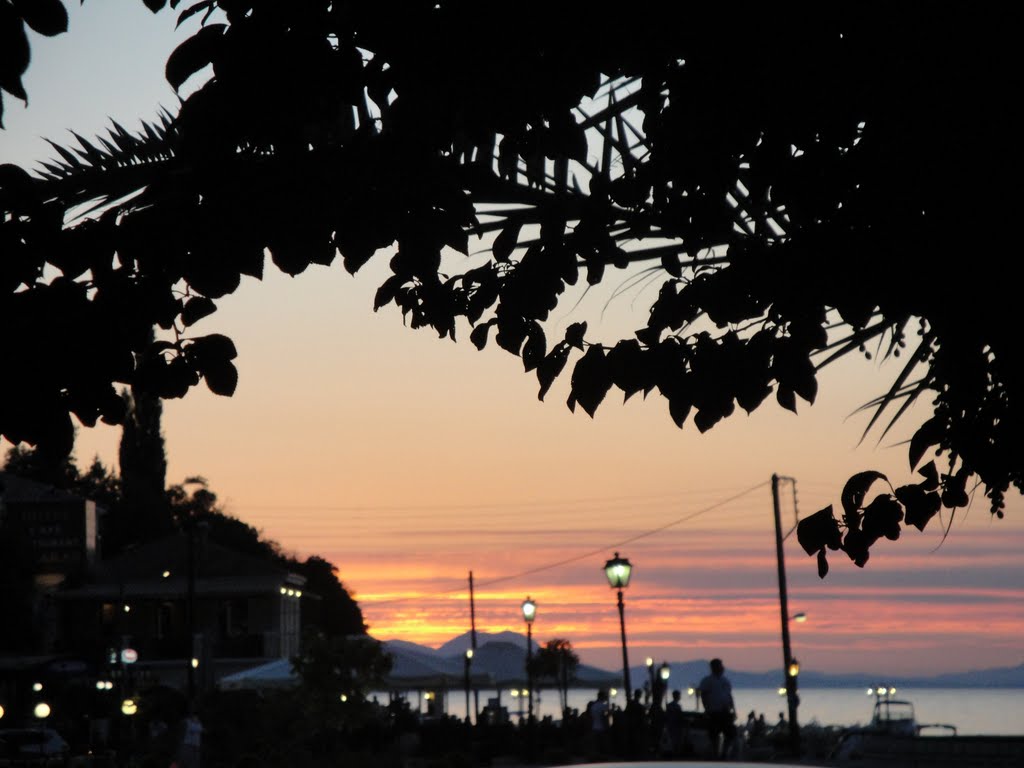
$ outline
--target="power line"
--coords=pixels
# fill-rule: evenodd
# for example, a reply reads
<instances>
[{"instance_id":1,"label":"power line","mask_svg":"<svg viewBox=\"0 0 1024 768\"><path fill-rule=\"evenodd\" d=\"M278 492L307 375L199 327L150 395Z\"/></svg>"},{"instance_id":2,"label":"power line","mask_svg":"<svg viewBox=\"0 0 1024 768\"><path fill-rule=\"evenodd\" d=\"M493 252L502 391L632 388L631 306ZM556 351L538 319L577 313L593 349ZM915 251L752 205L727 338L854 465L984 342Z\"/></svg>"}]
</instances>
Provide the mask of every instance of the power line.
<instances>
[{"instance_id":1,"label":"power line","mask_svg":"<svg viewBox=\"0 0 1024 768\"><path fill-rule=\"evenodd\" d=\"M223 500L226 506L238 509L251 510L276 510L285 513L292 511L323 512L408 512L450 510L520 509L531 508L574 507L586 504L608 504L626 501L633 503L650 503L721 492L727 489L712 489L699 492L589 497L570 499L543 500L515 502L487 502L448 504L360 504L356 505L276 504L252 504L243 502L239 503L229 499Z\"/></svg>"},{"instance_id":2,"label":"power line","mask_svg":"<svg viewBox=\"0 0 1024 768\"><path fill-rule=\"evenodd\" d=\"M518 573L478 582L477 586L491 586L554 569L600 555L681 524L734 501L769 485L769 481L764 481L730 497L721 500L694 512L657 527L622 540L582 554L522 571ZM397 598L369 603L374 606L400 603L423 599L423 595L412 598ZM434 593L438 597L459 593L464 587Z\"/></svg>"}]
</instances>

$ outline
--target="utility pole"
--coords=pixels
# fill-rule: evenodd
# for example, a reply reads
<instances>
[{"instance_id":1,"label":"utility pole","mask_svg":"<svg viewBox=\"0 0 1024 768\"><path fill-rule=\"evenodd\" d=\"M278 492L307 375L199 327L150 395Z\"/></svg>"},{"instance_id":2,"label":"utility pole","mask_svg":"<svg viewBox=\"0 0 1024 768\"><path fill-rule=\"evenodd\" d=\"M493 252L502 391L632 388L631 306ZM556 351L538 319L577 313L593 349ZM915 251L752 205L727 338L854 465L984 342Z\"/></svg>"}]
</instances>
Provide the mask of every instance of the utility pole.
<instances>
[{"instance_id":1,"label":"utility pole","mask_svg":"<svg viewBox=\"0 0 1024 768\"><path fill-rule=\"evenodd\" d=\"M791 478L781 478L776 474L772 474L772 491L774 514L776 551L782 640L784 661L783 668L789 715L789 742L792 755L798 758L800 754L800 736L797 715L798 699L796 687L796 675L791 673L793 662L790 643L788 603L780 509L779 484L782 479L791 480Z\"/></svg>"}]
</instances>

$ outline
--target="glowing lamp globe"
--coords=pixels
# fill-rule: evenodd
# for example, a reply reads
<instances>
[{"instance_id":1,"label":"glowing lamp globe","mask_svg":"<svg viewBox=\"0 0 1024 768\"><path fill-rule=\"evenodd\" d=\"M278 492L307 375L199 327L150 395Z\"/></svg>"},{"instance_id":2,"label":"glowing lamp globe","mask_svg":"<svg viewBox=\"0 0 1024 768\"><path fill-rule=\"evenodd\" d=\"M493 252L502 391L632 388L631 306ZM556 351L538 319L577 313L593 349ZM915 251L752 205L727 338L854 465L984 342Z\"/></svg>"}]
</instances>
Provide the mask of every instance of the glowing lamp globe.
<instances>
[{"instance_id":1,"label":"glowing lamp globe","mask_svg":"<svg viewBox=\"0 0 1024 768\"><path fill-rule=\"evenodd\" d=\"M606 562L604 568L609 584L613 589L623 589L628 587L631 575L632 566L627 558L620 558L619 554L617 551L614 557Z\"/></svg>"},{"instance_id":2,"label":"glowing lamp globe","mask_svg":"<svg viewBox=\"0 0 1024 768\"><path fill-rule=\"evenodd\" d=\"M533 623L536 613L536 603L528 597L522 604L521 608L524 620L528 625Z\"/></svg>"}]
</instances>

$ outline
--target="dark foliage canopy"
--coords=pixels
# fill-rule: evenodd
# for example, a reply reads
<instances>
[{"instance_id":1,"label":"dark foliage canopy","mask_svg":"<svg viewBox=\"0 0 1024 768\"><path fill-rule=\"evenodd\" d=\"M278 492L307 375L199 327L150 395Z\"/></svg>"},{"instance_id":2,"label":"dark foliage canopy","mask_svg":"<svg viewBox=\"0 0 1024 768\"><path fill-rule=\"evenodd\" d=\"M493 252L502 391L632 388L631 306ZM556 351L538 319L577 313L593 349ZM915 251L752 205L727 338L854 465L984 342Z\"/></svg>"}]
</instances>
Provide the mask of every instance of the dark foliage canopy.
<instances>
[{"instance_id":1,"label":"dark foliage canopy","mask_svg":"<svg viewBox=\"0 0 1024 768\"><path fill-rule=\"evenodd\" d=\"M961 508L979 486L999 516L1009 487L1022 488L1020 376L1009 312L1015 289L1003 263L1011 255L1018 126L1012 94L1020 91L1012 23L966 6L869 9L849 3L789 11L769 5L631 5L626 14L601 13L590 3L334 2L327 0L146 0L154 11L168 5L197 30L167 58L166 77L178 89L209 65L213 74L180 105L134 134L115 123L107 135L66 147L36 176L14 165L0 167L0 311L6 322L7 358L18 366L0 405L0 433L15 442L67 443L73 414L85 425L124 418L115 383L178 398L203 379L213 392L230 396L238 382L231 339L196 329L245 275L262 276L266 256L288 275L337 260L355 273L380 249L396 247L375 307L396 304L410 324L452 338L467 321L478 348L493 340L537 375L541 396L571 367L569 404L592 415L610 391L662 395L674 422L706 431L739 407L750 413L771 397L788 410L816 399L818 370L847 353L901 358L902 370L871 406L873 427L883 431L917 398L929 399L934 412L909 443L911 470L924 463L922 482L870 496L876 473L851 478L840 519L825 509L804 526L800 540L826 570L826 549L842 549L860 566L878 537L897 538L903 523L922 528L940 507ZM645 324L628 339L593 339L581 323L552 338L544 325L571 285L600 283L610 270L644 268L661 284ZM24 27L54 35L67 26L60 0L0 0L0 88L19 99L29 57ZM441 251L465 253L478 236L492 256L480 266L450 269Z\"/></svg>"}]
</instances>

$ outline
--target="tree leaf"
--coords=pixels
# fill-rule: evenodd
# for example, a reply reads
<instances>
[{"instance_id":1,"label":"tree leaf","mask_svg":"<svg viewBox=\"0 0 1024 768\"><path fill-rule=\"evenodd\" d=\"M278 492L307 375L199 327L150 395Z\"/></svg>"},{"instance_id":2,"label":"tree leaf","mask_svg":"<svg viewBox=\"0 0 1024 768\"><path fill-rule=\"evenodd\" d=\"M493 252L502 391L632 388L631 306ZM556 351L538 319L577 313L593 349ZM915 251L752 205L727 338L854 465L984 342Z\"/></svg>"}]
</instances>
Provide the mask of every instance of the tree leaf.
<instances>
[{"instance_id":1,"label":"tree leaf","mask_svg":"<svg viewBox=\"0 0 1024 768\"><path fill-rule=\"evenodd\" d=\"M584 348L584 338L587 328L587 321L572 323L566 330L564 339L567 344L582 351Z\"/></svg>"},{"instance_id":2,"label":"tree leaf","mask_svg":"<svg viewBox=\"0 0 1024 768\"><path fill-rule=\"evenodd\" d=\"M932 518L941 510L941 499L938 493L927 491L923 482L922 484L902 486L896 489L896 496L903 505L905 510L904 522L908 525L912 525L920 531L923 531Z\"/></svg>"},{"instance_id":3,"label":"tree leaf","mask_svg":"<svg viewBox=\"0 0 1024 768\"><path fill-rule=\"evenodd\" d=\"M185 326L191 326L203 318L208 316L215 312L217 308L213 301L207 297L197 296L188 300L185 304L181 314L182 321Z\"/></svg>"},{"instance_id":4,"label":"tree leaf","mask_svg":"<svg viewBox=\"0 0 1024 768\"><path fill-rule=\"evenodd\" d=\"M890 540L897 540L900 535L900 525L904 516L903 509L898 500L887 494L877 496L865 509L862 521L862 529L866 535L874 539L884 537Z\"/></svg>"},{"instance_id":5,"label":"tree leaf","mask_svg":"<svg viewBox=\"0 0 1024 768\"><path fill-rule=\"evenodd\" d=\"M20 77L27 69L30 59L30 48L23 21L7 3L0 3L0 89L5 90L23 101L27 101L27 96Z\"/></svg>"},{"instance_id":6,"label":"tree leaf","mask_svg":"<svg viewBox=\"0 0 1024 768\"><path fill-rule=\"evenodd\" d=\"M176 28L193 15L206 10L206 15L203 21L210 16L214 10L215 0L199 0L180 13L176 23ZM172 8L176 8L179 2L172 2Z\"/></svg>"},{"instance_id":7,"label":"tree leaf","mask_svg":"<svg viewBox=\"0 0 1024 768\"><path fill-rule=\"evenodd\" d=\"M50 37L66 32L68 28L68 18L66 10L61 0L13 0L16 11L30 28L42 35Z\"/></svg>"},{"instance_id":8,"label":"tree leaf","mask_svg":"<svg viewBox=\"0 0 1024 768\"><path fill-rule=\"evenodd\" d=\"M375 312L395 300L399 290L406 281L405 275L391 275L376 291L373 308Z\"/></svg>"},{"instance_id":9,"label":"tree leaf","mask_svg":"<svg viewBox=\"0 0 1024 768\"><path fill-rule=\"evenodd\" d=\"M495 239L492 247L492 251L494 259L499 262L507 262L513 251L517 243L522 224L518 221L510 221L502 230Z\"/></svg>"},{"instance_id":10,"label":"tree leaf","mask_svg":"<svg viewBox=\"0 0 1024 768\"><path fill-rule=\"evenodd\" d=\"M783 407L797 414L796 397L794 391L790 388L779 384L776 394L777 402Z\"/></svg>"},{"instance_id":11,"label":"tree leaf","mask_svg":"<svg viewBox=\"0 0 1024 768\"><path fill-rule=\"evenodd\" d=\"M909 453L910 468L913 470L921 460L928 449L939 442L942 436L943 424L938 418L933 417L922 424L913 435L910 442Z\"/></svg>"},{"instance_id":12,"label":"tree leaf","mask_svg":"<svg viewBox=\"0 0 1024 768\"><path fill-rule=\"evenodd\" d=\"M674 395L669 398L669 408L670 416L677 427L682 429L688 417L692 407L692 403L688 397L680 395L678 396Z\"/></svg>"},{"instance_id":13,"label":"tree leaf","mask_svg":"<svg viewBox=\"0 0 1024 768\"><path fill-rule=\"evenodd\" d=\"M525 371L529 372L537 367L544 358L547 352L545 336L542 329L538 323L534 323L533 327L530 331L525 345L522 350L522 358L524 363Z\"/></svg>"},{"instance_id":14,"label":"tree leaf","mask_svg":"<svg viewBox=\"0 0 1024 768\"><path fill-rule=\"evenodd\" d=\"M838 522L834 515L834 508L830 505L803 519L797 524L797 539L809 557L827 547L834 550L839 549L841 545L841 533Z\"/></svg>"},{"instance_id":15,"label":"tree leaf","mask_svg":"<svg viewBox=\"0 0 1024 768\"><path fill-rule=\"evenodd\" d=\"M922 484L923 488L928 491L932 491L936 490L940 487L940 483L938 471L934 461L930 461L917 472L926 479Z\"/></svg>"},{"instance_id":16,"label":"tree leaf","mask_svg":"<svg viewBox=\"0 0 1024 768\"><path fill-rule=\"evenodd\" d=\"M203 370L203 377L210 391L218 395L230 397L234 394L238 381L238 372L233 363L226 361L221 361L207 366Z\"/></svg>"},{"instance_id":17,"label":"tree leaf","mask_svg":"<svg viewBox=\"0 0 1024 768\"><path fill-rule=\"evenodd\" d=\"M496 322L498 329L495 340L499 346L512 354L519 356L524 342L529 331L529 325L520 317L506 316L498 318Z\"/></svg>"},{"instance_id":18,"label":"tree leaf","mask_svg":"<svg viewBox=\"0 0 1024 768\"><path fill-rule=\"evenodd\" d=\"M841 497L843 507L847 517L854 515L860 509L863 504L864 497L872 484L878 480L888 480L884 474L876 471L864 471L849 478L843 489Z\"/></svg>"},{"instance_id":19,"label":"tree leaf","mask_svg":"<svg viewBox=\"0 0 1024 768\"><path fill-rule=\"evenodd\" d=\"M870 556L869 549L872 542L862 531L855 529L849 529L843 541L842 549L846 552L848 556L858 567L863 568L866 564Z\"/></svg>"},{"instance_id":20,"label":"tree leaf","mask_svg":"<svg viewBox=\"0 0 1024 768\"><path fill-rule=\"evenodd\" d=\"M470 340L478 350L483 350L487 343L489 330L492 324L492 320L474 327L470 335Z\"/></svg>"},{"instance_id":21,"label":"tree leaf","mask_svg":"<svg viewBox=\"0 0 1024 768\"><path fill-rule=\"evenodd\" d=\"M572 378L572 392L575 399L592 418L596 410L612 386L610 372L604 351L599 345L592 345L574 367Z\"/></svg>"},{"instance_id":22,"label":"tree leaf","mask_svg":"<svg viewBox=\"0 0 1024 768\"><path fill-rule=\"evenodd\" d=\"M194 360L198 369L204 370L206 365L218 362L231 360L238 356L233 341L228 337L221 334L209 334L211 335L193 338L186 348L187 355Z\"/></svg>"},{"instance_id":23,"label":"tree leaf","mask_svg":"<svg viewBox=\"0 0 1024 768\"><path fill-rule=\"evenodd\" d=\"M966 491L966 482L970 474L963 468L953 476L947 476L943 485L941 497L941 502L943 506L949 509L954 509L960 507L966 507L969 502L969 497Z\"/></svg>"},{"instance_id":24,"label":"tree leaf","mask_svg":"<svg viewBox=\"0 0 1024 768\"><path fill-rule=\"evenodd\" d=\"M203 28L182 43L170 54L165 67L166 79L175 91L194 74L213 62L219 49L227 24L211 24Z\"/></svg>"},{"instance_id":25,"label":"tree leaf","mask_svg":"<svg viewBox=\"0 0 1024 768\"><path fill-rule=\"evenodd\" d=\"M563 343L555 347L540 363L537 368L537 376L540 387L537 398L542 401L549 390L554 380L562 371L567 363L570 347Z\"/></svg>"}]
</instances>

